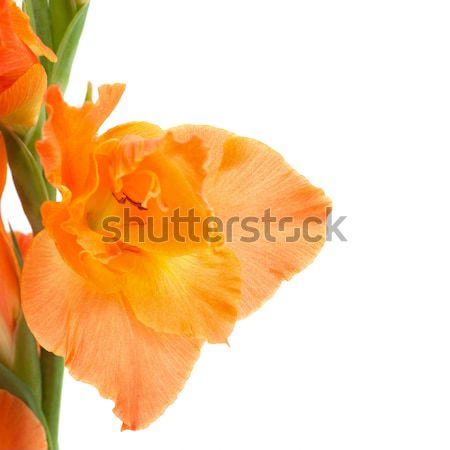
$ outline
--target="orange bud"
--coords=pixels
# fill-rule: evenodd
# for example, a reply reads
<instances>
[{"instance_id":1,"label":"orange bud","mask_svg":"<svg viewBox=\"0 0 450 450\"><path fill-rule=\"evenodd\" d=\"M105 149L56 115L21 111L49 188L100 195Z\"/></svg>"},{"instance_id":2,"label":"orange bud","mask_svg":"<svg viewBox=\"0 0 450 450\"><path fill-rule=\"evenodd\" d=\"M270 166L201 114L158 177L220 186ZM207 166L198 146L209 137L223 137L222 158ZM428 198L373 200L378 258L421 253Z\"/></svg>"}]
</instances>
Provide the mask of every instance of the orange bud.
<instances>
[{"instance_id":1,"label":"orange bud","mask_svg":"<svg viewBox=\"0 0 450 450\"><path fill-rule=\"evenodd\" d=\"M44 428L38 419L23 401L4 390L0 389L0 449L18 450L25 449L46 450L48 446Z\"/></svg>"},{"instance_id":2,"label":"orange bud","mask_svg":"<svg viewBox=\"0 0 450 450\"><path fill-rule=\"evenodd\" d=\"M52 50L45 46L39 38L34 33L30 25L28 17L10 0L0 0L0 122L20 130L33 126L38 116L42 101L47 85L47 78L44 68L40 63L38 57L43 56L53 62L57 59Z\"/></svg>"}]
</instances>

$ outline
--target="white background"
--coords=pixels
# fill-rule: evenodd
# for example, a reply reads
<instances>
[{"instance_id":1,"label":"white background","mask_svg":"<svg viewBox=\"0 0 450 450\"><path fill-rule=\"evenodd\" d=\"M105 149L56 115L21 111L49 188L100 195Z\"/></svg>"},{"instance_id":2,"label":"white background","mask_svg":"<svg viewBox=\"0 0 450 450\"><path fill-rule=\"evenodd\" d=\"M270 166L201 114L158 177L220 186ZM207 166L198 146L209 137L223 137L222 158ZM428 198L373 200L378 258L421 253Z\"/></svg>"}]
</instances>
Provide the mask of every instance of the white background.
<instances>
[{"instance_id":1,"label":"white background","mask_svg":"<svg viewBox=\"0 0 450 450\"><path fill-rule=\"evenodd\" d=\"M210 123L265 142L282 153L291 165L327 192L334 202L334 215L348 215L342 229L349 242L329 242L312 266L283 286L264 308L237 326L230 340L232 346L207 346L186 387L175 404L145 432L120 432L120 421L112 415L112 403L100 398L95 389L66 377L61 426L61 450L95 449L210 450L283 450L450 449L450 379L449 232L449 198L450 48L449 3L444 1L228 0L93 0L67 98L74 103L82 100L87 79L97 84L120 81L128 83L126 95L108 124L136 119L147 120L166 127L184 123ZM25 226L10 190L3 204L4 215L19 229Z\"/></svg>"}]
</instances>

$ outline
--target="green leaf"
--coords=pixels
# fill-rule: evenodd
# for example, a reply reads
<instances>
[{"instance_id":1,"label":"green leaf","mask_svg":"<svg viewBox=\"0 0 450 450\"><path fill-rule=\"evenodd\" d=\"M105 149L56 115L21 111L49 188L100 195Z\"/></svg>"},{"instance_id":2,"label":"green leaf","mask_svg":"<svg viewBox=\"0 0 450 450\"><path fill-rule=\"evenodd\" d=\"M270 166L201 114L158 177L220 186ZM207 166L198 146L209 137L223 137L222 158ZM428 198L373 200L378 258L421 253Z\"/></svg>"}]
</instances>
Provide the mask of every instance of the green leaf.
<instances>
[{"instance_id":1,"label":"green leaf","mask_svg":"<svg viewBox=\"0 0 450 450\"><path fill-rule=\"evenodd\" d=\"M53 438L55 450L58 450L58 435L60 411L61 399L64 371L64 359L56 355L41 348L41 362L40 360L42 375L42 409L47 419L48 426Z\"/></svg>"},{"instance_id":2,"label":"green leaf","mask_svg":"<svg viewBox=\"0 0 450 450\"><path fill-rule=\"evenodd\" d=\"M53 68L50 80L50 84L59 84L60 88L64 92L67 87L69 81L71 69L78 45L82 32L86 18L89 6L87 2L76 14L69 25L62 39L57 51L57 56L58 60Z\"/></svg>"},{"instance_id":3,"label":"green leaf","mask_svg":"<svg viewBox=\"0 0 450 450\"><path fill-rule=\"evenodd\" d=\"M76 5L74 0L49 0L50 15L52 23L52 30L53 44L55 49L58 49L62 39L69 25L77 11Z\"/></svg>"},{"instance_id":4,"label":"green leaf","mask_svg":"<svg viewBox=\"0 0 450 450\"><path fill-rule=\"evenodd\" d=\"M45 122L46 118L46 114L45 107L42 107L39 116L38 120L35 126L29 130L24 139L24 143L38 163L40 165L39 157L36 150L36 142L41 139L42 135L42 127ZM48 183L44 176L44 180L47 191L49 200L56 200L56 191L54 187Z\"/></svg>"},{"instance_id":5,"label":"green leaf","mask_svg":"<svg viewBox=\"0 0 450 450\"><path fill-rule=\"evenodd\" d=\"M13 178L14 183L25 213L31 225L34 235L43 229L40 211L41 204L48 199L48 195L41 168L36 160L21 139L14 133L0 124L0 131L2 132L6 146L9 164Z\"/></svg>"},{"instance_id":6,"label":"green leaf","mask_svg":"<svg viewBox=\"0 0 450 450\"><path fill-rule=\"evenodd\" d=\"M0 363L0 389L5 390L24 401L30 409L42 424L46 432L49 450L54 450L52 437L49 431L48 425L44 415L37 403L33 395L26 385L10 370L7 367Z\"/></svg>"},{"instance_id":7,"label":"green leaf","mask_svg":"<svg viewBox=\"0 0 450 450\"><path fill-rule=\"evenodd\" d=\"M50 18L48 2L47 0L24 0L24 4L23 4L25 11L30 18L30 21L33 29L47 47L53 49L52 28L52 24ZM48 75L50 74L52 65L46 58L41 58L41 62L45 69Z\"/></svg>"},{"instance_id":8,"label":"green leaf","mask_svg":"<svg viewBox=\"0 0 450 450\"><path fill-rule=\"evenodd\" d=\"M87 85L87 87L84 101L87 102L92 102L93 98L93 86L91 82L89 81Z\"/></svg>"},{"instance_id":9,"label":"green leaf","mask_svg":"<svg viewBox=\"0 0 450 450\"><path fill-rule=\"evenodd\" d=\"M46 118L46 114L45 107L42 105L38 119L34 127L28 130L24 138L24 142L25 144L36 159L38 159L37 153L35 147L36 142L41 139L42 135L42 127L45 122Z\"/></svg>"},{"instance_id":10,"label":"green leaf","mask_svg":"<svg viewBox=\"0 0 450 450\"><path fill-rule=\"evenodd\" d=\"M42 387L40 361L37 343L28 326L22 313L17 321L16 338L16 347L15 358L13 368L14 373L27 385L33 394L37 404L40 406L42 398Z\"/></svg>"}]
</instances>

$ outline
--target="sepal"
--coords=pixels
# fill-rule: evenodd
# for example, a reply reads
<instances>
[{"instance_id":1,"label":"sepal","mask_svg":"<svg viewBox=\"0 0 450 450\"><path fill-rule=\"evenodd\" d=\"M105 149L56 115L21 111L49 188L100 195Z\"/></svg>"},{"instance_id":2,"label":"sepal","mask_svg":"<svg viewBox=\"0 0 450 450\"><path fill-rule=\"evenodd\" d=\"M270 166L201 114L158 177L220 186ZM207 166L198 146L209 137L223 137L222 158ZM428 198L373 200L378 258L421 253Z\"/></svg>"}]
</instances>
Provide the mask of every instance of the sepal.
<instances>
[{"instance_id":1,"label":"sepal","mask_svg":"<svg viewBox=\"0 0 450 450\"><path fill-rule=\"evenodd\" d=\"M34 234L37 234L43 227L40 212L40 208L43 202L48 200L48 194L42 171L37 161L23 141L12 131L5 127L0 125L0 131L3 136L7 152L8 161L12 174L14 183L25 213L31 225Z\"/></svg>"},{"instance_id":2,"label":"sepal","mask_svg":"<svg viewBox=\"0 0 450 450\"><path fill-rule=\"evenodd\" d=\"M46 433L48 446L48 450L55 450L49 430L47 422L43 413L32 393L25 383L18 378L12 371L0 363L0 388L7 391L11 394L20 399L27 405L41 423Z\"/></svg>"}]
</instances>

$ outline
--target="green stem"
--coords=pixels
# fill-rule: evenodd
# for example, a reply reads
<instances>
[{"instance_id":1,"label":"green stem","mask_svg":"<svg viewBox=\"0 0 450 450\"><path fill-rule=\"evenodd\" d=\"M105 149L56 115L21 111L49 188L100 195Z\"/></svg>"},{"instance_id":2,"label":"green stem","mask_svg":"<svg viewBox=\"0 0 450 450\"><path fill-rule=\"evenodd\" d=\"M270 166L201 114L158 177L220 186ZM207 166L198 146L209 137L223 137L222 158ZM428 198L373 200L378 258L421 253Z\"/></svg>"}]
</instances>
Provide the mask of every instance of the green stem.
<instances>
[{"instance_id":1,"label":"green stem","mask_svg":"<svg viewBox=\"0 0 450 450\"><path fill-rule=\"evenodd\" d=\"M58 450L58 436L60 409L64 370L64 362L63 358L59 357L41 348L41 361L42 383L42 409L47 420L48 425L52 438L54 450Z\"/></svg>"},{"instance_id":2,"label":"green stem","mask_svg":"<svg viewBox=\"0 0 450 450\"><path fill-rule=\"evenodd\" d=\"M23 315L21 314L18 321L16 336L16 354L13 368L14 372L30 389L35 398L37 404L40 405L42 393L41 380L41 371L39 361L38 348L35 340L28 327Z\"/></svg>"}]
</instances>

